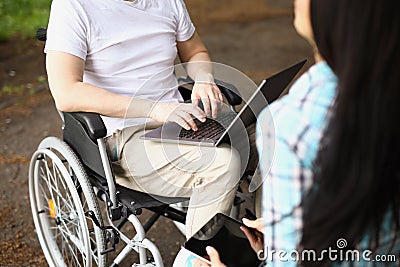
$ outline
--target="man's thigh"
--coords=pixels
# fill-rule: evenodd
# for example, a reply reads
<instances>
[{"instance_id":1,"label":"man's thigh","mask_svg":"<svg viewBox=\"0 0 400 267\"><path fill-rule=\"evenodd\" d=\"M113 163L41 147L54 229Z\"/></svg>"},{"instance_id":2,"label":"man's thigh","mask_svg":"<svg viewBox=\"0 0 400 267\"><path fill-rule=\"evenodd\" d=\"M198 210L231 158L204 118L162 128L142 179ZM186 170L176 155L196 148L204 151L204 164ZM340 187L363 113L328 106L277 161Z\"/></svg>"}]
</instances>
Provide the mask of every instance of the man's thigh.
<instances>
[{"instance_id":1,"label":"man's thigh","mask_svg":"<svg viewBox=\"0 0 400 267\"><path fill-rule=\"evenodd\" d=\"M227 190L229 186L235 187L240 177L240 163L238 153L228 145L224 145L217 147L210 147L156 142L139 139L144 132L144 128L140 126L136 126L122 131L118 139L120 150L119 152L120 158L118 163L124 171L123 178L118 178L117 172L117 182L135 189L161 195L172 196L190 196L192 188L200 184L213 184L218 187L224 185ZM224 177L226 172L230 173L229 177Z\"/></svg>"}]
</instances>

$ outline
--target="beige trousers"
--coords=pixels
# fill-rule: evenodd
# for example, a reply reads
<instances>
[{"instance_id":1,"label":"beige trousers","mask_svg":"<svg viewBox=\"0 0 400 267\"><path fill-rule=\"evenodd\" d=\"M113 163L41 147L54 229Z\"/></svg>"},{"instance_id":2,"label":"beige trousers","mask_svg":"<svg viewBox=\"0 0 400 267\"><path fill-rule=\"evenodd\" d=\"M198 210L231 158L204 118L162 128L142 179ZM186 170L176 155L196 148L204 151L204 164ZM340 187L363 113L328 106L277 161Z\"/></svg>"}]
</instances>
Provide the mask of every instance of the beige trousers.
<instances>
[{"instance_id":1,"label":"beige trousers","mask_svg":"<svg viewBox=\"0 0 400 267\"><path fill-rule=\"evenodd\" d=\"M186 238L190 237L195 233L210 219L218 212L229 214L241 175L241 159L237 150L226 144L215 147L208 147L191 145L164 143L140 139L141 134L158 126L161 124L151 124L128 127L120 131L115 132L112 137L108 139L109 153L116 156L113 163L114 172L116 176L116 182L121 185L136 190L166 197L190 197L186 221Z\"/></svg>"}]
</instances>

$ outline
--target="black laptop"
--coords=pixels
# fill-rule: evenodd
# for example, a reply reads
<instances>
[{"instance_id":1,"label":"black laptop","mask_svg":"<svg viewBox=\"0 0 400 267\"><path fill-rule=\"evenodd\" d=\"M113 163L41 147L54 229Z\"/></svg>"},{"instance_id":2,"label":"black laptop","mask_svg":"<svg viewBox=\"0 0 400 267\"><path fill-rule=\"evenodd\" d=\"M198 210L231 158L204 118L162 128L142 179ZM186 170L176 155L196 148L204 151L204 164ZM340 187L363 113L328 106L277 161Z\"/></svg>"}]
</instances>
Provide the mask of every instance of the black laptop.
<instances>
[{"instance_id":1,"label":"black laptop","mask_svg":"<svg viewBox=\"0 0 400 267\"><path fill-rule=\"evenodd\" d=\"M245 128L255 122L257 117L261 111L280 96L284 90L303 66L307 60L304 60L296 64L275 74L272 76L263 80L262 82L250 98L243 106L238 113L229 110L221 113L214 119L208 118L202 123L196 119L194 120L198 127L198 131L187 130L175 123L167 123L141 136L142 139L161 142L198 145L211 146L217 146L224 142L229 142L232 136L237 136L242 134L238 132L245 132Z\"/></svg>"}]
</instances>

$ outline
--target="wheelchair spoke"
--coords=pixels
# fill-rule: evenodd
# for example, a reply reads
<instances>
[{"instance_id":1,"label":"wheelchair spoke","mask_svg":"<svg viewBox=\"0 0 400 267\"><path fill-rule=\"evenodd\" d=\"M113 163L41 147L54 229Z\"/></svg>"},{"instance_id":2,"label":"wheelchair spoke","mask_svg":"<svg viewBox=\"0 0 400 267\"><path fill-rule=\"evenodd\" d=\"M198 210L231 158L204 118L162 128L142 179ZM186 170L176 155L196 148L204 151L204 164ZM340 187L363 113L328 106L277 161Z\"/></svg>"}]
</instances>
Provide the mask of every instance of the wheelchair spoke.
<instances>
[{"instance_id":1,"label":"wheelchair spoke","mask_svg":"<svg viewBox=\"0 0 400 267\"><path fill-rule=\"evenodd\" d=\"M54 178L52 179L56 180L54 182L55 188L56 186L55 191L57 195L57 200L56 198L57 206L58 206L60 207L59 191L60 193L58 186L58 181L63 181L63 179L57 179L54 177L62 177L62 176L58 169L54 164L53 166L53 170Z\"/></svg>"},{"instance_id":2,"label":"wheelchair spoke","mask_svg":"<svg viewBox=\"0 0 400 267\"><path fill-rule=\"evenodd\" d=\"M50 190L52 187L51 183L47 177L51 177L51 175L49 169L48 163L46 159L46 158L42 161L44 164L45 170L45 172L41 166L42 173L41 171L42 177L42 178L46 183L49 190L49 191L51 198L49 199L54 199L53 192L53 190ZM47 175L44 174L46 173Z\"/></svg>"},{"instance_id":3,"label":"wheelchair spoke","mask_svg":"<svg viewBox=\"0 0 400 267\"><path fill-rule=\"evenodd\" d=\"M60 194L62 193L61 192L59 187L59 183L63 188L63 192L68 192L67 187L62 177L63 177L58 167L54 164L52 164L52 171L51 171L49 166L47 160L43 160L45 166L46 172L47 175L43 174L45 173L43 169L41 167L42 171L42 177L45 181L49 190L50 195L52 200L57 202L56 203L56 207L57 207L61 209L67 204L69 209L73 209L70 205L65 199L70 199L72 197L68 194L67 193L66 198ZM47 179L48 176L51 179ZM59 179L56 178L59 177ZM61 205L64 204L63 206Z\"/></svg>"},{"instance_id":4,"label":"wheelchair spoke","mask_svg":"<svg viewBox=\"0 0 400 267\"><path fill-rule=\"evenodd\" d=\"M81 236L79 236L75 235L68 230L64 229L62 228L64 227L60 227L58 228L59 232L60 233L56 236L61 238L61 239L63 251L63 255L67 254L71 254L76 260L77 263L78 261L78 249L82 258L85 259L85 255L83 251L83 245L80 240ZM70 245L72 242L73 246ZM68 257L63 257L66 258L70 258Z\"/></svg>"},{"instance_id":5,"label":"wheelchair spoke","mask_svg":"<svg viewBox=\"0 0 400 267\"><path fill-rule=\"evenodd\" d=\"M78 254L78 249L80 253L79 255L82 257L83 263L85 260L85 255L82 251L83 249L83 245L82 245L77 237L69 233L64 232L62 234L64 238L63 239L62 245L63 249L63 255L70 254L75 260L74 262L76 266L81 266ZM74 245L75 246L70 246L70 242ZM64 257L68 259L71 257ZM74 266L71 264L69 264L69 266Z\"/></svg>"},{"instance_id":6,"label":"wheelchair spoke","mask_svg":"<svg viewBox=\"0 0 400 267\"><path fill-rule=\"evenodd\" d=\"M41 167L42 173L41 171L43 180L46 182L50 194L50 198L47 197L47 201L51 200L56 201L56 207L60 208L61 210L60 196L64 199L66 198L62 197L62 196L58 187L54 187L53 184L57 184L55 177L55 175L53 175L49 169L49 167L46 160L44 160L45 169L46 169L47 176L43 173L45 173ZM57 170L58 176L62 175ZM64 193L66 188L66 187L63 183L64 189ZM65 201L63 201L64 204L69 204ZM54 181L53 182L52 184L50 180ZM48 180L47 177L51 177ZM61 179L57 179L61 181L63 180ZM54 196L55 193L57 197ZM53 168L54 170L54 166L53 164Z\"/></svg>"},{"instance_id":7,"label":"wheelchair spoke","mask_svg":"<svg viewBox=\"0 0 400 267\"><path fill-rule=\"evenodd\" d=\"M42 193L42 195L46 201L47 204L49 200L52 199L52 198L48 196L47 191L46 191L44 186L42 185L44 184L40 184L40 189ZM45 208L43 209L47 209L47 210L49 209L47 205L43 207Z\"/></svg>"},{"instance_id":8,"label":"wheelchair spoke","mask_svg":"<svg viewBox=\"0 0 400 267\"><path fill-rule=\"evenodd\" d=\"M66 199L71 196L66 192L64 191L66 193L66 197L64 197L60 191L55 191L54 187L51 185L47 184L47 186L50 192L51 198L49 198L48 199L47 194L45 194L45 190L41 184L43 195L44 193L47 203L47 205L49 201L55 199L54 195L56 195L58 200L55 206L55 211L56 215L59 214L60 214L66 209L72 211L70 210L74 210L74 209L71 205ZM47 206L43 207L47 210L49 210L49 207ZM55 194L52 193L54 192ZM61 199L62 201L59 200Z\"/></svg>"},{"instance_id":9,"label":"wheelchair spoke","mask_svg":"<svg viewBox=\"0 0 400 267\"><path fill-rule=\"evenodd\" d=\"M62 253L65 259L69 261L71 257L75 259L73 262L69 262L68 266L81 266L80 261L80 257L83 263L86 261L86 257L84 249L84 246L82 242L83 238L80 225L79 224L79 220L75 219L71 219L67 214L62 217L59 226L52 228L56 231L55 238L60 240L62 248ZM69 255L72 257L67 256Z\"/></svg>"},{"instance_id":10,"label":"wheelchair spoke","mask_svg":"<svg viewBox=\"0 0 400 267\"><path fill-rule=\"evenodd\" d=\"M56 180L59 181L60 181L63 188L64 189L63 192L68 192L66 185L65 185L63 177L58 168L54 170L54 175L55 177L59 177L61 178ZM60 197L60 191L57 186L55 193ZM61 196L62 200L64 204L69 204L62 195ZM61 206L61 203L59 198L57 198L58 204L58 206ZM68 197L69 200L71 196L69 194L65 197ZM57 182L56 183L57 185ZM70 208L71 210L71 207Z\"/></svg>"},{"instance_id":11,"label":"wheelchair spoke","mask_svg":"<svg viewBox=\"0 0 400 267\"><path fill-rule=\"evenodd\" d=\"M69 242L67 241L62 243L62 254L64 257L68 262L68 266L80 266L78 257L76 253L68 244ZM67 240L66 236L63 240ZM71 255L71 257L69 256L67 255ZM76 259L73 261L71 260ZM73 264L74 263L76 264Z\"/></svg>"},{"instance_id":12,"label":"wheelchair spoke","mask_svg":"<svg viewBox=\"0 0 400 267\"><path fill-rule=\"evenodd\" d=\"M57 205L60 209L61 210L66 209L71 210L75 210L71 203L66 199L71 199L71 196L68 189L65 187L64 186L62 191L53 187L52 188L56 196L57 196ZM65 196L63 194L64 192ZM58 179L61 180L63 179Z\"/></svg>"}]
</instances>

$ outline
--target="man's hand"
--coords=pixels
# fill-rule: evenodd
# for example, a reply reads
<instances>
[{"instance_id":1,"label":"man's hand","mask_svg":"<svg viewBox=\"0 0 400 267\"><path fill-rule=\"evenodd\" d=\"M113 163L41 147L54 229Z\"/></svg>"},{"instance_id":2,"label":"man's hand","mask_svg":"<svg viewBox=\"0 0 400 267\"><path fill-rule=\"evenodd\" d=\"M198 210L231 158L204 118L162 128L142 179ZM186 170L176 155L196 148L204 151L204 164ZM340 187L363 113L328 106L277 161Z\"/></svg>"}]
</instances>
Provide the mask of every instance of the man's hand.
<instances>
[{"instance_id":1,"label":"man's hand","mask_svg":"<svg viewBox=\"0 0 400 267\"><path fill-rule=\"evenodd\" d=\"M197 81L192 90L191 100L194 105L198 106L200 101L202 101L204 109L205 114L208 116L212 115L213 118L216 118L221 109L221 105L223 102L223 97L221 91L215 83L211 82Z\"/></svg>"},{"instance_id":2,"label":"man's hand","mask_svg":"<svg viewBox=\"0 0 400 267\"><path fill-rule=\"evenodd\" d=\"M154 104L150 111L149 116L152 119L158 122L174 122L178 124L187 130L193 129L191 130L197 131L197 126L193 119L196 118L202 122L206 121L206 114L198 107L192 103L170 103L160 102Z\"/></svg>"}]
</instances>

